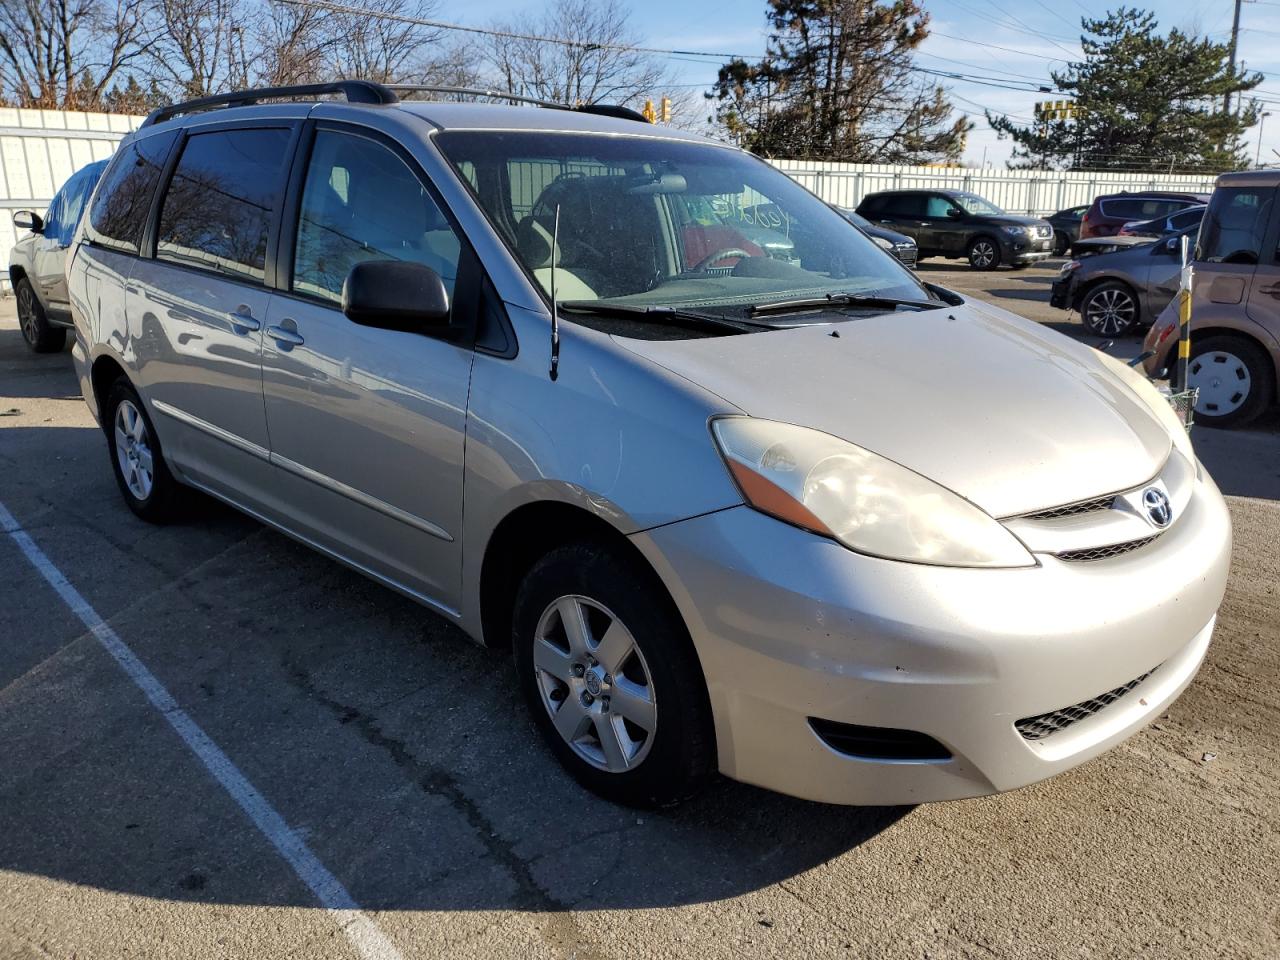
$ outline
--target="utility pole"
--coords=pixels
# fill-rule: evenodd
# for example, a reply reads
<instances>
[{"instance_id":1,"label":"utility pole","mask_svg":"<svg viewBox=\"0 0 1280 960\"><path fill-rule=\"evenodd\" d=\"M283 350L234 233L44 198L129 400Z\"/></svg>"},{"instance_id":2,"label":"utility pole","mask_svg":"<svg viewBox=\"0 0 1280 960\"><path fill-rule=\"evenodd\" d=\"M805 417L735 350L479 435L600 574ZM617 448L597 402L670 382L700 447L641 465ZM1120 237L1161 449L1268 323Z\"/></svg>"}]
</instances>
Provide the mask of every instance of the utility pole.
<instances>
[{"instance_id":1,"label":"utility pole","mask_svg":"<svg viewBox=\"0 0 1280 960\"><path fill-rule=\"evenodd\" d=\"M1233 23L1229 45L1229 72L1234 74L1235 70L1237 47L1242 0L1235 0L1234 9ZM1230 112L1231 93L1228 91L1224 96L1223 114Z\"/></svg>"}]
</instances>

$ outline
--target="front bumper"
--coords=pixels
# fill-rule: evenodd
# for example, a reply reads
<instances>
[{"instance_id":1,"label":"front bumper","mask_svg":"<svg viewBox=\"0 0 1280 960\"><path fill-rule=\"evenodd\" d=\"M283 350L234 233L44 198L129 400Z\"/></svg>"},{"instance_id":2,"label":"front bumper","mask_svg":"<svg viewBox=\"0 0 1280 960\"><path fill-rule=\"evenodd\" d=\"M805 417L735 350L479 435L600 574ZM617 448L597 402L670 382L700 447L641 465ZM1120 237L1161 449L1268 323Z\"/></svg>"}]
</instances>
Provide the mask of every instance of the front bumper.
<instances>
[{"instance_id":1,"label":"front bumper","mask_svg":"<svg viewBox=\"0 0 1280 960\"><path fill-rule=\"evenodd\" d=\"M1117 744L1155 718L1190 682L1204 656L1226 584L1231 532L1226 507L1212 480L1204 476L1178 521L1150 545L1108 560L1072 563L1041 555L1037 568L982 570L933 567L870 558L741 506L633 535L633 539L664 579L691 630L709 688L722 772L731 777L802 798L844 804L901 804L971 797L1024 786L1071 768ZM827 746L808 724L811 717L838 723L916 731L938 740L953 756L945 761L876 760L853 757ZM1157 667L1155 672L1110 706L1042 740L1026 740L1015 722L1074 705L1128 684Z\"/></svg>"},{"instance_id":2,"label":"front bumper","mask_svg":"<svg viewBox=\"0 0 1280 960\"><path fill-rule=\"evenodd\" d=\"M1037 262L1052 257L1053 235L1046 238L1031 238L1019 237L1011 238L1007 235L1001 235L1000 242L1005 262L1013 264L1024 264Z\"/></svg>"},{"instance_id":3,"label":"front bumper","mask_svg":"<svg viewBox=\"0 0 1280 960\"><path fill-rule=\"evenodd\" d=\"M1075 274L1071 273L1064 276L1060 275L1054 280L1051 289L1050 305L1055 308L1062 309L1070 309L1075 306Z\"/></svg>"}]
</instances>

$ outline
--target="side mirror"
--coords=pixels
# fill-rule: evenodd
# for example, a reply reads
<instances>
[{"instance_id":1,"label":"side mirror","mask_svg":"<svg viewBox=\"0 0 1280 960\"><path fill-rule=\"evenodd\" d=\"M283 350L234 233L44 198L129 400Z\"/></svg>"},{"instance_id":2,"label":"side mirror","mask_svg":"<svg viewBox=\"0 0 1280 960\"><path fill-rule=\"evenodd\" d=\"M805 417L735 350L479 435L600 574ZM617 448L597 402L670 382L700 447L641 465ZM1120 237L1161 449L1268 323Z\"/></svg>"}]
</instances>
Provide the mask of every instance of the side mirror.
<instances>
[{"instance_id":1,"label":"side mirror","mask_svg":"<svg viewBox=\"0 0 1280 960\"><path fill-rule=\"evenodd\" d=\"M40 215L32 211L26 210L17 210L13 216L13 223L17 228L28 230L36 234L42 233L44 228L44 223Z\"/></svg>"},{"instance_id":2,"label":"side mirror","mask_svg":"<svg viewBox=\"0 0 1280 960\"><path fill-rule=\"evenodd\" d=\"M352 267L343 285L342 298L342 312L354 323L366 326L414 333L440 333L448 329L450 313L449 295L439 274L426 265L403 261L365 261Z\"/></svg>"},{"instance_id":3,"label":"side mirror","mask_svg":"<svg viewBox=\"0 0 1280 960\"><path fill-rule=\"evenodd\" d=\"M964 213L959 209L955 207L950 207L947 211L946 216L948 219L957 220L964 218Z\"/></svg>"}]
</instances>

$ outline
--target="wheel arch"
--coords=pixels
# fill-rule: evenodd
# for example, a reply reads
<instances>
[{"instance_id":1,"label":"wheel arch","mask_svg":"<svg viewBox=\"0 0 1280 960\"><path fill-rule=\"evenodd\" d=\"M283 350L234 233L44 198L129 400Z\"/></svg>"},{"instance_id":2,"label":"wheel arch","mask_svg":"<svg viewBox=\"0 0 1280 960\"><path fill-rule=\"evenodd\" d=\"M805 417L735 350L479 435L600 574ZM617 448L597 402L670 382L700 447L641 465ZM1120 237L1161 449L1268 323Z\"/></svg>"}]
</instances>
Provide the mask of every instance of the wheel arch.
<instances>
[{"instance_id":1,"label":"wheel arch","mask_svg":"<svg viewBox=\"0 0 1280 960\"><path fill-rule=\"evenodd\" d=\"M594 542L616 551L645 575L660 592L659 596L684 622L674 601L662 580L644 555L625 534L606 520L584 508L564 501L547 499L526 503L512 510L495 526L486 543L480 569L479 595L481 639L486 648L509 649L512 638L512 613L517 590L523 577L542 556L559 546L575 542Z\"/></svg>"},{"instance_id":2,"label":"wheel arch","mask_svg":"<svg viewBox=\"0 0 1280 960\"><path fill-rule=\"evenodd\" d=\"M105 431L107 426L101 413L108 392L113 384L122 377L132 383L124 367L114 355L109 353L103 353L93 360L90 372L90 380L96 409L99 413L99 419Z\"/></svg>"}]
</instances>

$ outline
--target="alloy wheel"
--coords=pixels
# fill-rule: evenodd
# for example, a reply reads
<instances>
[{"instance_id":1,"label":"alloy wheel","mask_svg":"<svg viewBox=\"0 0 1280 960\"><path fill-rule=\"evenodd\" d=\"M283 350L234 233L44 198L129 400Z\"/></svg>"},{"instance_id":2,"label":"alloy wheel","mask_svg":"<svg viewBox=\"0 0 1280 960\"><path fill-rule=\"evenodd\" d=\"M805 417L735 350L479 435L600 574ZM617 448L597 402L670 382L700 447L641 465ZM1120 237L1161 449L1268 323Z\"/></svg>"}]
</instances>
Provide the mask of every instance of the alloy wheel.
<instances>
[{"instance_id":1,"label":"alloy wheel","mask_svg":"<svg viewBox=\"0 0 1280 960\"><path fill-rule=\"evenodd\" d=\"M23 283L18 286L17 293L17 310L23 334L28 343L34 346L39 338L39 324L37 316L34 294L29 284Z\"/></svg>"},{"instance_id":2,"label":"alloy wheel","mask_svg":"<svg viewBox=\"0 0 1280 960\"><path fill-rule=\"evenodd\" d=\"M1095 333L1104 336L1119 335L1132 327L1137 315L1137 305L1133 297L1125 291L1116 287L1109 287L1091 295L1085 306L1084 315L1085 324Z\"/></svg>"},{"instance_id":3,"label":"alloy wheel","mask_svg":"<svg viewBox=\"0 0 1280 960\"><path fill-rule=\"evenodd\" d=\"M645 759L653 743L657 717L655 693L651 672L634 638L621 620L599 602L580 595L561 596L549 605L540 617L534 640L533 663L540 697L560 737L583 759L596 768L615 774L634 769Z\"/></svg>"},{"instance_id":4,"label":"alloy wheel","mask_svg":"<svg viewBox=\"0 0 1280 960\"><path fill-rule=\"evenodd\" d=\"M1213 351L1196 356L1188 365L1188 385L1198 390L1195 412L1206 416L1221 417L1238 411L1248 400L1252 384L1252 379L1247 365L1238 356L1226 351Z\"/></svg>"},{"instance_id":5,"label":"alloy wheel","mask_svg":"<svg viewBox=\"0 0 1280 960\"><path fill-rule=\"evenodd\" d=\"M996 252L993 244L986 240L978 240L973 245L970 256L971 265L980 269L986 269L992 265L996 257Z\"/></svg>"},{"instance_id":6,"label":"alloy wheel","mask_svg":"<svg viewBox=\"0 0 1280 960\"><path fill-rule=\"evenodd\" d=\"M154 484L153 459L150 440L145 420L132 402L123 399L117 407L114 423L114 438L117 461L124 481L131 494L139 500L146 500L150 495Z\"/></svg>"}]
</instances>

